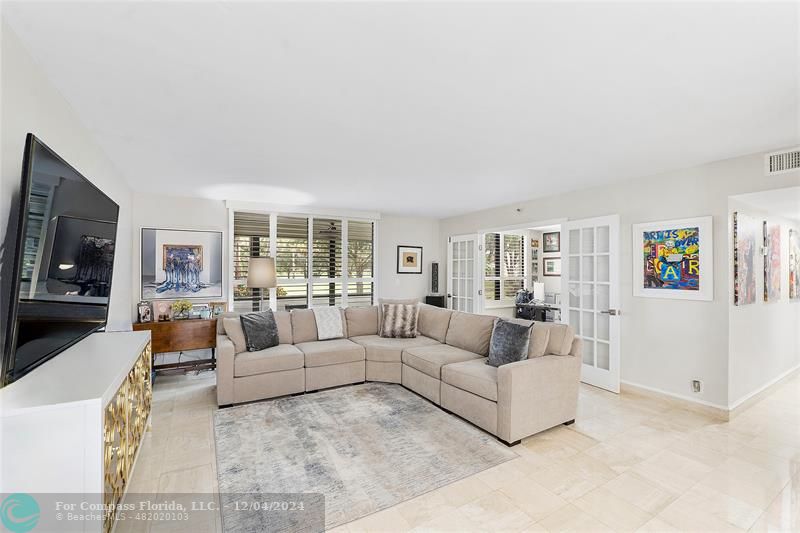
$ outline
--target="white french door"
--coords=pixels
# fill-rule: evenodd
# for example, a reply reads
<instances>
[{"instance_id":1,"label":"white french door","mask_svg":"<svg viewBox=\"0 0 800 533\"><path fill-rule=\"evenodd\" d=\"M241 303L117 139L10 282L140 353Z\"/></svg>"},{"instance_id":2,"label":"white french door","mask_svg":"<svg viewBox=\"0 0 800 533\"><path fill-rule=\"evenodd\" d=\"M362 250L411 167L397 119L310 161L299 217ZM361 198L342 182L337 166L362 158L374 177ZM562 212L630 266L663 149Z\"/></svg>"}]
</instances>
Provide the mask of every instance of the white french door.
<instances>
[{"instance_id":1,"label":"white french door","mask_svg":"<svg viewBox=\"0 0 800 533\"><path fill-rule=\"evenodd\" d=\"M478 254L479 235L451 236L448 240L448 270L447 285L448 307L455 310L467 312L479 312L480 284Z\"/></svg>"},{"instance_id":2,"label":"white french door","mask_svg":"<svg viewBox=\"0 0 800 533\"><path fill-rule=\"evenodd\" d=\"M561 232L562 267L562 321L570 324L576 333L583 341L583 347L581 381L614 392L619 392L620 372L620 260L619 215L612 215L590 219L564 222Z\"/></svg>"}]
</instances>

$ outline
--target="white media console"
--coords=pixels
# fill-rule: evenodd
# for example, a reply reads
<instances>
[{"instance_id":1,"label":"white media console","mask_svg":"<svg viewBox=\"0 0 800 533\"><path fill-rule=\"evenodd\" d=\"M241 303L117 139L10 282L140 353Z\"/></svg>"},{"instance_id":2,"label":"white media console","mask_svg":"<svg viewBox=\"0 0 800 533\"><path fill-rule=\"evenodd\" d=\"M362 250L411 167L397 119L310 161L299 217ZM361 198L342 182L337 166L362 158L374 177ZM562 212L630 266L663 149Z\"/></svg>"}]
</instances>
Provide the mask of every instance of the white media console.
<instances>
[{"instance_id":1,"label":"white media console","mask_svg":"<svg viewBox=\"0 0 800 533\"><path fill-rule=\"evenodd\" d=\"M141 441L148 427L152 394L151 375L152 361L149 332L94 333L0 391L0 493L79 493L111 505L119 502L125 491ZM101 523L86 524L85 531L111 531L115 517L109 514Z\"/></svg>"}]
</instances>

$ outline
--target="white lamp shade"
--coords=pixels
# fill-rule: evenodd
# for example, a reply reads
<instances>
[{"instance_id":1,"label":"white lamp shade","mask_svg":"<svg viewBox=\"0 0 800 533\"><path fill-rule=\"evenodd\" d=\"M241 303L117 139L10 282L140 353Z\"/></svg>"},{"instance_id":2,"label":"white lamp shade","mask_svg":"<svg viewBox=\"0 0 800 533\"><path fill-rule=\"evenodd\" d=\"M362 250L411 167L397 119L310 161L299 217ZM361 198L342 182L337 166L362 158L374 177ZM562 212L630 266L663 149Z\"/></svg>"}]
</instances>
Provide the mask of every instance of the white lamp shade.
<instances>
[{"instance_id":1,"label":"white lamp shade","mask_svg":"<svg viewBox=\"0 0 800 533\"><path fill-rule=\"evenodd\" d=\"M270 257L253 257L249 259L247 283L247 288L273 288L277 286L274 258Z\"/></svg>"}]
</instances>

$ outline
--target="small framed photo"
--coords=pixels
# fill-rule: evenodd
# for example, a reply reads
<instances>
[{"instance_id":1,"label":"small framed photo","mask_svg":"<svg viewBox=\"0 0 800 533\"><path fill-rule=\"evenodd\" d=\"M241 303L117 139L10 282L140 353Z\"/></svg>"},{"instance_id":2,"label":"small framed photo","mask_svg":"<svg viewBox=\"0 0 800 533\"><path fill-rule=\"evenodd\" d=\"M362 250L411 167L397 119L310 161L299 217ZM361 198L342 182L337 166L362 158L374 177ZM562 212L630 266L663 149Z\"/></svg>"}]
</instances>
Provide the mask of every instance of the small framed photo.
<instances>
[{"instance_id":1,"label":"small framed photo","mask_svg":"<svg viewBox=\"0 0 800 533\"><path fill-rule=\"evenodd\" d=\"M550 257L543 259L543 276L561 276L561 257Z\"/></svg>"},{"instance_id":2,"label":"small framed photo","mask_svg":"<svg viewBox=\"0 0 800 533\"><path fill-rule=\"evenodd\" d=\"M544 242L543 249L544 253L560 252L560 232L552 232L548 233L543 233L542 238Z\"/></svg>"},{"instance_id":3,"label":"small framed photo","mask_svg":"<svg viewBox=\"0 0 800 533\"><path fill-rule=\"evenodd\" d=\"M227 302L209 302L209 306L211 310L211 317L217 317L227 311Z\"/></svg>"},{"instance_id":4,"label":"small framed photo","mask_svg":"<svg viewBox=\"0 0 800 533\"><path fill-rule=\"evenodd\" d=\"M210 304L206 303L200 304L193 304L189 316L191 318L210 318L211 312Z\"/></svg>"},{"instance_id":5,"label":"small framed photo","mask_svg":"<svg viewBox=\"0 0 800 533\"><path fill-rule=\"evenodd\" d=\"M531 239L531 248L538 249L540 245L540 243L539 239Z\"/></svg>"},{"instance_id":6,"label":"small framed photo","mask_svg":"<svg viewBox=\"0 0 800 533\"><path fill-rule=\"evenodd\" d=\"M419 246L413 246L397 245L397 274L422 274L422 260L423 248Z\"/></svg>"},{"instance_id":7,"label":"small framed photo","mask_svg":"<svg viewBox=\"0 0 800 533\"><path fill-rule=\"evenodd\" d=\"M170 301L159 301L153 304L154 310L155 320L159 322L170 321L173 319L172 304Z\"/></svg>"},{"instance_id":8,"label":"small framed photo","mask_svg":"<svg viewBox=\"0 0 800 533\"><path fill-rule=\"evenodd\" d=\"M138 312L138 318L140 323L148 323L153 321L153 310L150 302L145 301L141 301L137 306Z\"/></svg>"}]
</instances>

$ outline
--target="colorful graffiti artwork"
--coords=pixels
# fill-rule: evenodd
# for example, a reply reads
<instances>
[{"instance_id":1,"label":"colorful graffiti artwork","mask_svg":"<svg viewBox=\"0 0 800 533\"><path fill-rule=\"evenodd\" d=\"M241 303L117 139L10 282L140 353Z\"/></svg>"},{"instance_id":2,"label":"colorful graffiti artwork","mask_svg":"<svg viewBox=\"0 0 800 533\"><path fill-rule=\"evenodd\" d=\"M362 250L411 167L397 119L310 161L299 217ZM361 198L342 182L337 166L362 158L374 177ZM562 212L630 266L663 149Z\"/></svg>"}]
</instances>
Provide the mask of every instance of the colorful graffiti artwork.
<instances>
[{"instance_id":1,"label":"colorful graffiti artwork","mask_svg":"<svg viewBox=\"0 0 800 533\"><path fill-rule=\"evenodd\" d=\"M763 224L764 230L764 238L766 245L766 254L764 264L764 302L770 302L780 301L781 296L781 249L780 245L781 235L781 229L780 225L768 225L765 220Z\"/></svg>"},{"instance_id":2,"label":"colorful graffiti artwork","mask_svg":"<svg viewBox=\"0 0 800 533\"><path fill-rule=\"evenodd\" d=\"M789 232L789 300L800 301L800 233L792 228Z\"/></svg>"},{"instance_id":3,"label":"colorful graffiti artwork","mask_svg":"<svg viewBox=\"0 0 800 533\"><path fill-rule=\"evenodd\" d=\"M643 235L644 274L643 278L644 288L687 291L698 291L700 284L700 236L699 227L688 227L687 228L645 231Z\"/></svg>"},{"instance_id":4,"label":"colorful graffiti artwork","mask_svg":"<svg viewBox=\"0 0 800 533\"><path fill-rule=\"evenodd\" d=\"M755 258L757 254L758 231L759 223L751 217L734 211L733 218L734 252L734 304L738 306L754 304L756 300L756 285Z\"/></svg>"}]
</instances>

